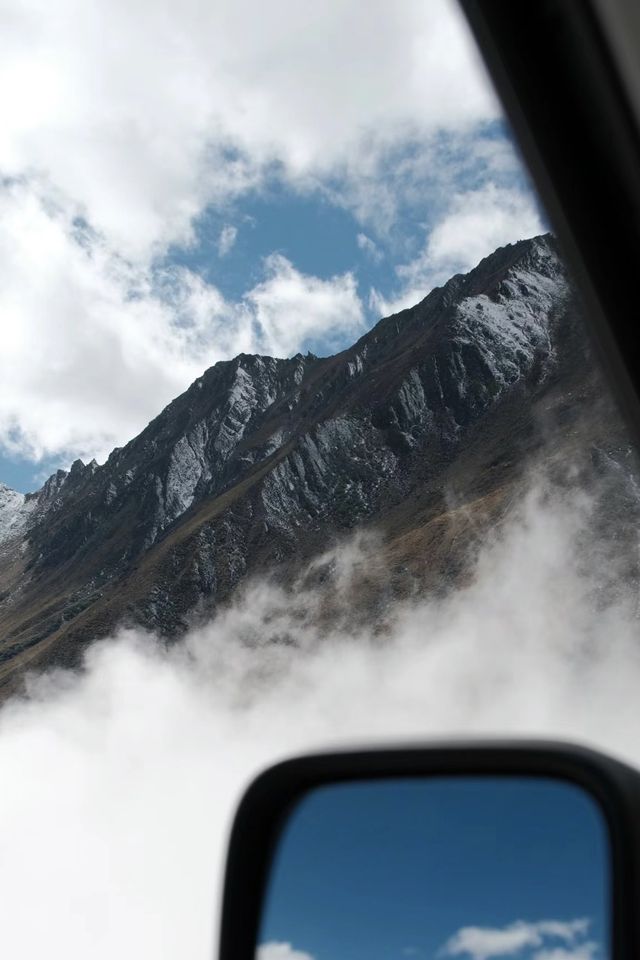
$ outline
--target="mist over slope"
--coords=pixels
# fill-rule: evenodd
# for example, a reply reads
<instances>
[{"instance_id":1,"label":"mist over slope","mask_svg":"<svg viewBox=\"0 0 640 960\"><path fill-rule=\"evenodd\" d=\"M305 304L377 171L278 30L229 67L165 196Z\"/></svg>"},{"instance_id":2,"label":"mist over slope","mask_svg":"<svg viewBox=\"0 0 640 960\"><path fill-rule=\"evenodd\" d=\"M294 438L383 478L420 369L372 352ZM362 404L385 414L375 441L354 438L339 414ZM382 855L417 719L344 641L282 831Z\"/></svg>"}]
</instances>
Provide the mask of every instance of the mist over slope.
<instances>
[{"instance_id":1,"label":"mist over slope","mask_svg":"<svg viewBox=\"0 0 640 960\"><path fill-rule=\"evenodd\" d=\"M232 806L246 780L267 762L299 750L319 746L440 736L496 734L565 736L605 747L632 761L640 762L640 724L636 704L640 673L636 584L602 602L595 500L575 489L563 492L544 484L529 494L478 557L468 584L439 599L396 605L389 635L384 643L366 629L313 629L322 596L317 586L293 590L259 581L207 626L189 632L181 643L168 647L140 631L125 631L90 648L82 672L53 671L31 682L28 698L10 701L0 712L1 820L0 894L5 952L18 960L45 954L54 958L203 959L213 956L222 855ZM354 542L333 554L334 589L347 606L364 547ZM271 643L275 634L289 638L287 643Z\"/></svg>"},{"instance_id":2,"label":"mist over slope","mask_svg":"<svg viewBox=\"0 0 640 960\"><path fill-rule=\"evenodd\" d=\"M619 472L609 510L637 509L628 489L629 446L616 421L586 347L578 307L552 237L543 236L501 248L466 275L456 276L413 308L383 320L348 350L333 357L297 356L287 360L245 355L213 366L123 449L114 451L104 465L77 463L51 477L37 494L23 498L5 489L0 498L3 538L0 548L0 687L5 694L17 688L27 668L78 664L85 645L123 625L138 626L173 640L225 608L242 582L270 574L292 587L305 565L355 528L377 532L349 606L354 628L364 619L384 632L388 611L398 600L440 593L466 581L485 533L508 514L532 462L572 464L586 483ZM321 613L325 626L341 615L328 589ZM329 571L316 563L308 576L326 582ZM630 576L635 562L627 553Z\"/></svg>"}]
</instances>

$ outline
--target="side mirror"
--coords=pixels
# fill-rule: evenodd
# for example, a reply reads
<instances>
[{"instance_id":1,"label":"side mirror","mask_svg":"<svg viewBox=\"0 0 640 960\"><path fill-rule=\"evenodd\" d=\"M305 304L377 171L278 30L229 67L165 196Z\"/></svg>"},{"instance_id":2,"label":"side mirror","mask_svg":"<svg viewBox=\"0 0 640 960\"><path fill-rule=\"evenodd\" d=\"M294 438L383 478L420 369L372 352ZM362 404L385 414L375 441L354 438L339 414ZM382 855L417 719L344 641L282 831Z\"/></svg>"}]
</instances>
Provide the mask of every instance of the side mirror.
<instances>
[{"instance_id":1,"label":"side mirror","mask_svg":"<svg viewBox=\"0 0 640 960\"><path fill-rule=\"evenodd\" d=\"M226 869L219 960L342 960L503 960L630 960L639 954L640 774L614 760L585 749L542 743L446 746L305 756L277 765L259 776L244 796L233 826Z\"/></svg>"}]
</instances>

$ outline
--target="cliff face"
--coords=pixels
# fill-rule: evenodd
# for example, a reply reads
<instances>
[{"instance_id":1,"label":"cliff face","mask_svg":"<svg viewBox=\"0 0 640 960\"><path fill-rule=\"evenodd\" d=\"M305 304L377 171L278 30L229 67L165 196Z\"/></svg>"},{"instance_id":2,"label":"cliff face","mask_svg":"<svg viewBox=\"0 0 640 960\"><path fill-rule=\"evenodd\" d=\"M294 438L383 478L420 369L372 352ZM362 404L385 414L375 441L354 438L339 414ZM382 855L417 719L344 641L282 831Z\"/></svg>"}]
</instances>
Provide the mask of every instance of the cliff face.
<instances>
[{"instance_id":1,"label":"cliff face","mask_svg":"<svg viewBox=\"0 0 640 960\"><path fill-rule=\"evenodd\" d=\"M51 477L38 493L24 497L0 486L0 671L0 680L12 684L25 666L74 661L83 644L124 622L141 624L172 638L197 617L210 616L248 574L280 569L285 577L337 535L360 524L374 524L384 533L377 563L388 572L407 570L427 589L456 574L461 547L437 518L452 517L451 498L476 504L486 523L498 515L524 461L547 439L548 450L598 443L587 434L605 423L597 375L587 355L573 295L552 238L545 236L499 249L466 276L456 276L413 308L385 319L349 349L331 358L299 355L287 360L244 355L210 368L124 448L115 450L104 465L76 463ZM624 440L609 433L609 441L622 456Z\"/></svg>"}]
</instances>

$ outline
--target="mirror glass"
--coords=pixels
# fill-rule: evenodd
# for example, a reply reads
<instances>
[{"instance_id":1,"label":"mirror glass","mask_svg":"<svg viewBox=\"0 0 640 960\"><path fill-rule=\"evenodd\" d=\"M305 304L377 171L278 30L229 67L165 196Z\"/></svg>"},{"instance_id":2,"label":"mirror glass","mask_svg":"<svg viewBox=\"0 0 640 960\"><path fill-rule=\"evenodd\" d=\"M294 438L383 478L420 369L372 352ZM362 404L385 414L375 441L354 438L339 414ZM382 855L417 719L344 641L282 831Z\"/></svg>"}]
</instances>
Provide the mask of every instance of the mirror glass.
<instances>
[{"instance_id":1,"label":"mirror glass","mask_svg":"<svg viewBox=\"0 0 640 960\"><path fill-rule=\"evenodd\" d=\"M490 960L509 957L531 960L604 960L609 956L609 859L607 827L596 802L577 786L553 779L502 777L434 777L356 782L322 787L306 795L292 813L281 836L266 892L258 948L258 960Z\"/></svg>"}]
</instances>

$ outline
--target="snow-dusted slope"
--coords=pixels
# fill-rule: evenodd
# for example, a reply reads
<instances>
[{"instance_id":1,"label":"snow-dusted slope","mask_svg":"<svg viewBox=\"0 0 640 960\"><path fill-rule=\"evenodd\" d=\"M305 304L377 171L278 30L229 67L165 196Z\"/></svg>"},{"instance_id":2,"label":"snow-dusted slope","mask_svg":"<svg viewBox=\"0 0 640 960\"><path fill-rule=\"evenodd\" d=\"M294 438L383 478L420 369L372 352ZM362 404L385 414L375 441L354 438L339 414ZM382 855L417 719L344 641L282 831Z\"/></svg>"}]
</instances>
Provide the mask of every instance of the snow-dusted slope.
<instances>
[{"instance_id":1,"label":"snow-dusted slope","mask_svg":"<svg viewBox=\"0 0 640 960\"><path fill-rule=\"evenodd\" d=\"M551 322L554 315L559 315L570 295L569 285L563 271L558 270L558 260L554 250L545 239L537 238L530 242L529 254L507 271L503 279L489 291L463 298L455 310L455 339L459 345L465 344L477 351L490 373L494 383L501 387L512 384L529 371L538 355L552 356L553 331ZM465 379L462 375L461 386L465 388Z\"/></svg>"},{"instance_id":2,"label":"snow-dusted slope","mask_svg":"<svg viewBox=\"0 0 640 960\"><path fill-rule=\"evenodd\" d=\"M35 506L35 501L28 501L24 494L18 492L1 483L0 484L0 545L24 534L29 518Z\"/></svg>"}]
</instances>

